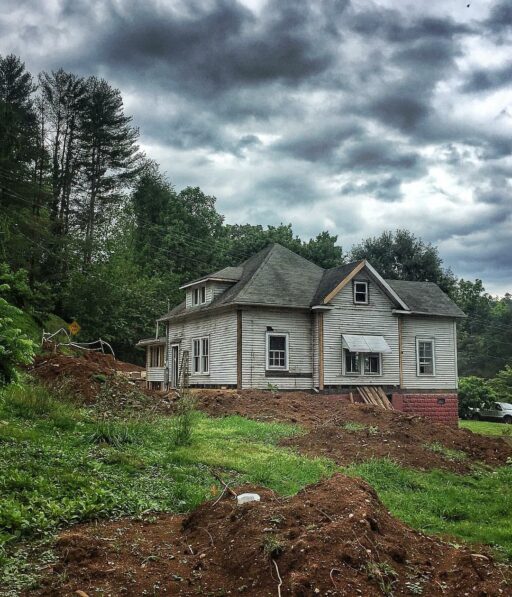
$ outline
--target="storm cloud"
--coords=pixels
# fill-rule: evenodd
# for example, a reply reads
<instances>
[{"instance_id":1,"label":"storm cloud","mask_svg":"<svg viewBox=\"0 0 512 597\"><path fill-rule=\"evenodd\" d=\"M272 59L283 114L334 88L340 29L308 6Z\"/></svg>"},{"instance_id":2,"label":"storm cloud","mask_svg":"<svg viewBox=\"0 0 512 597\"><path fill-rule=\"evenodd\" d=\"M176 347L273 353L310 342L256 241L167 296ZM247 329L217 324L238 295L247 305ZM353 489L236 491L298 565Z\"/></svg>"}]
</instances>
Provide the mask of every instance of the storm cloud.
<instances>
[{"instance_id":1,"label":"storm cloud","mask_svg":"<svg viewBox=\"0 0 512 597\"><path fill-rule=\"evenodd\" d=\"M0 53L20 54L32 72L62 68L79 73L103 76L122 90L126 108L140 129L143 150L158 161L176 186L197 185L218 198L218 207L230 222L272 224L292 222L295 231L305 238L326 229L338 235L344 247L385 230L403 226L439 246L446 264L464 278L482 278L491 292L512 291L512 62L512 7L507 0L474 2L433 0L427 4L405 0L183 0L163 2L158 0L5 0L0 20Z\"/></svg>"}]
</instances>

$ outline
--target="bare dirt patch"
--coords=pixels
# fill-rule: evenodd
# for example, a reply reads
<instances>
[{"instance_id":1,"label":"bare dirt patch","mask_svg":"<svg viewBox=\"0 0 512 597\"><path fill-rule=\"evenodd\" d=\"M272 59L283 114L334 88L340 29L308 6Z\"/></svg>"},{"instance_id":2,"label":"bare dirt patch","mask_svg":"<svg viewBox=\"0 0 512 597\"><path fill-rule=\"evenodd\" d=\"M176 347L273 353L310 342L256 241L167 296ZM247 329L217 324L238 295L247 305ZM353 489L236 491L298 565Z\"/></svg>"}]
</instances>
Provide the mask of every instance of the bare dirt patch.
<instances>
[{"instance_id":1,"label":"bare dirt patch","mask_svg":"<svg viewBox=\"0 0 512 597\"><path fill-rule=\"evenodd\" d=\"M187 517L162 515L148 521L125 519L97 524L79 525L61 534L57 547L59 558L41 589L30 593L40 595L71 595L80 590L87 594L132 595L246 595L262 597L278 594L279 576L282 581L281 594L298 596L323 595L480 595L509 595L512 579L510 570L496 563L488 550L456 546L412 530L389 514L372 488L362 481L338 475L307 488L292 498L277 498L267 489L243 487L260 492L263 501L239 506L230 498L205 503Z\"/></svg>"},{"instance_id":2,"label":"bare dirt patch","mask_svg":"<svg viewBox=\"0 0 512 597\"><path fill-rule=\"evenodd\" d=\"M501 438L485 437L464 429L459 429L415 416L406 415L395 411L388 411L364 404L351 404L340 396L318 395L301 392L274 393L267 391L248 391L238 392L203 390L196 392L199 408L213 416L236 414L264 421L277 420L301 424L308 429L308 434L284 440L283 445L292 446L309 455L330 457L341 465L366 461L372 457L388 457L403 465L423 470L438 468L460 473L467 473L475 463L481 463L494 467L506 464L508 458L512 457L512 447ZM357 423L363 428L351 431L344 426L351 423ZM438 444L455 453L435 451Z\"/></svg>"}]
</instances>

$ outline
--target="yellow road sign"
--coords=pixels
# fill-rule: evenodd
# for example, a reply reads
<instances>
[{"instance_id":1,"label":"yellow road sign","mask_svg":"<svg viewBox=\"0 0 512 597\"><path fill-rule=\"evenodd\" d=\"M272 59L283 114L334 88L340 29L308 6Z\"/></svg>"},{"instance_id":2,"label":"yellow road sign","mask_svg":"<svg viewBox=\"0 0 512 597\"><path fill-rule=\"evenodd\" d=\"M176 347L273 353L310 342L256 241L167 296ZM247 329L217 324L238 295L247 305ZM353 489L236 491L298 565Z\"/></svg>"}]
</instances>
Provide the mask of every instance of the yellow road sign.
<instances>
[{"instance_id":1,"label":"yellow road sign","mask_svg":"<svg viewBox=\"0 0 512 597\"><path fill-rule=\"evenodd\" d=\"M79 324L74 320L72 323L68 324L68 329L72 335L77 335L79 332L81 328Z\"/></svg>"}]
</instances>

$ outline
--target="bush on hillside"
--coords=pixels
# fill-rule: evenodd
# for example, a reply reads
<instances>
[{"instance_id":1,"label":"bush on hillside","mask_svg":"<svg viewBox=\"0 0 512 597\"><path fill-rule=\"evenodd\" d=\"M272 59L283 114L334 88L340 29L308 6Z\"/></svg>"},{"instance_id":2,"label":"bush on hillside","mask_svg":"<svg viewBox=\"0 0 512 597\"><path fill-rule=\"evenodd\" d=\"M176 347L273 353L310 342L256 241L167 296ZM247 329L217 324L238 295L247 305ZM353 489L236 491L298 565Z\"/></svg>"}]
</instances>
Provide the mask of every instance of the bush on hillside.
<instances>
[{"instance_id":1,"label":"bush on hillside","mask_svg":"<svg viewBox=\"0 0 512 597\"><path fill-rule=\"evenodd\" d=\"M15 319L22 313L19 309L11 304L4 298L0 295L0 385L4 385L18 379L17 367L21 365L27 365L31 363L34 357L35 345L15 324ZM6 294L9 290L9 286L3 283L0 287L0 294Z\"/></svg>"},{"instance_id":2,"label":"bush on hillside","mask_svg":"<svg viewBox=\"0 0 512 597\"><path fill-rule=\"evenodd\" d=\"M489 381L479 377L473 376L459 378L459 388L458 392L459 400L459 416L462 418L471 418L472 413L472 409L489 406L496 398L494 391Z\"/></svg>"},{"instance_id":3,"label":"bush on hillside","mask_svg":"<svg viewBox=\"0 0 512 597\"><path fill-rule=\"evenodd\" d=\"M512 365L506 365L505 368L498 372L495 377L490 380L489 384L493 391L498 401L503 402L512 403Z\"/></svg>"}]
</instances>

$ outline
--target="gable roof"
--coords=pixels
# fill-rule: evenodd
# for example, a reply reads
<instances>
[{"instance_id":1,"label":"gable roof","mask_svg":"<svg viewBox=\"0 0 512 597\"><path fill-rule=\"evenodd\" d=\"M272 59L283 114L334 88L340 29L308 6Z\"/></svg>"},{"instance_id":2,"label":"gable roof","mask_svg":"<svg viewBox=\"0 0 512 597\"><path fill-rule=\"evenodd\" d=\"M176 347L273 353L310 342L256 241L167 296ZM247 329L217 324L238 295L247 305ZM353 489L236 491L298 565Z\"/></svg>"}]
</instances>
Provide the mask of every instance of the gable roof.
<instances>
[{"instance_id":1,"label":"gable roof","mask_svg":"<svg viewBox=\"0 0 512 597\"><path fill-rule=\"evenodd\" d=\"M397 280L385 280L407 304L411 312L417 314L435 315L462 318L466 317L463 311L440 289L438 285L432 282L407 281Z\"/></svg>"},{"instance_id":2,"label":"gable roof","mask_svg":"<svg viewBox=\"0 0 512 597\"><path fill-rule=\"evenodd\" d=\"M332 293L348 278L365 266L376 282L394 301L400 308L411 313L417 313L455 317L464 317L463 313L436 284L425 282L407 282L383 279L367 261L359 261L325 270L281 245L277 243L272 243L236 267L228 267L184 285L182 289L207 280L230 281L234 283L207 305L195 307L189 311L184 301L159 320L166 320L187 313L199 313L230 305L259 305L308 309L316 305L323 305Z\"/></svg>"}]
</instances>

